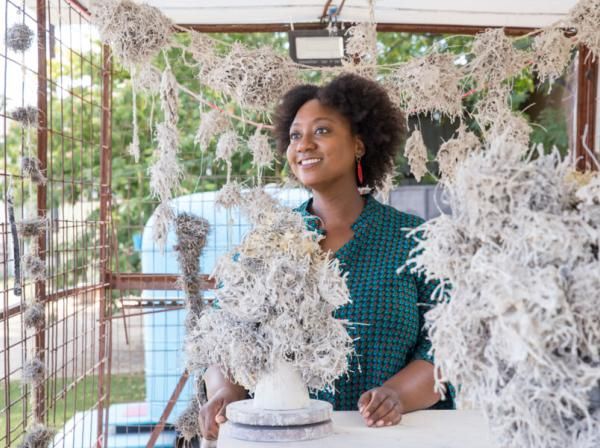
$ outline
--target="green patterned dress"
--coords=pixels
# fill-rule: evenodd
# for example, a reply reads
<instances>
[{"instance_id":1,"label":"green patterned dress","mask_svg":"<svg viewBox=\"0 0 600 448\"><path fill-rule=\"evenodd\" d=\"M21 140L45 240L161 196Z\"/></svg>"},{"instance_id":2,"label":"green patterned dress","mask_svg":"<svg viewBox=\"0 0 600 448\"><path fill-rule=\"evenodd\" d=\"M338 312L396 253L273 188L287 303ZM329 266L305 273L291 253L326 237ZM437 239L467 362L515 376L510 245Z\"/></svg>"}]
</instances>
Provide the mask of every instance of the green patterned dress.
<instances>
[{"instance_id":1,"label":"green patterned dress","mask_svg":"<svg viewBox=\"0 0 600 448\"><path fill-rule=\"evenodd\" d=\"M364 209L352 227L355 236L335 253L343 271L348 273L347 282L352 302L336 310L336 317L358 324L349 329L350 334L355 340L356 355L351 360L349 373L335 382L335 393L324 391L315 394L317 398L331 402L336 410L356 410L360 395L371 388L378 387L412 361L420 359L433 362L429 352L431 345L423 328L423 315L431 305L429 298L436 284L425 282L423 278L407 272L397 274L397 269L405 263L415 242L407 236L407 230L418 226L423 222L421 218L401 212L374 199L371 195L367 195ZM322 234L318 218L309 212L312 198L296 209L305 219L308 228ZM452 398L436 404L435 408L453 408Z\"/></svg>"}]
</instances>

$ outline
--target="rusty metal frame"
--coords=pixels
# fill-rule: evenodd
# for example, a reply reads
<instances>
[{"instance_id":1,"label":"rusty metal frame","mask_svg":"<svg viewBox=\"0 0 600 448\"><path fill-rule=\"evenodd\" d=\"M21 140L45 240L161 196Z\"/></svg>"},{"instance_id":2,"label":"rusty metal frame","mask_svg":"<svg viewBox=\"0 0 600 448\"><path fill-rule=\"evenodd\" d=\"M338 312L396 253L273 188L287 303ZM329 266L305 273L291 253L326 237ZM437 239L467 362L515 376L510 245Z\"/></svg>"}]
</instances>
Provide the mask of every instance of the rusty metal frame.
<instances>
[{"instance_id":1,"label":"rusty metal frame","mask_svg":"<svg viewBox=\"0 0 600 448\"><path fill-rule=\"evenodd\" d=\"M37 156L40 162L40 168L45 171L47 166L48 131L47 66L46 53L47 49L46 24L46 9L45 0L37 0L36 8L37 20L38 58L37 100L38 116L37 143ZM43 381L37 383L34 389L35 399L35 406L34 413L38 421L45 421L45 385ZM36 355L43 363L45 360L45 325L41 325L36 331L35 338L35 349ZM37 186L37 208L38 216L45 217L47 204L47 188L45 184ZM35 283L35 293L38 300L41 304L46 304L46 280L40 280ZM46 238L47 232L45 228L38 238L38 251L40 259L45 262L46 258Z\"/></svg>"},{"instance_id":2,"label":"rusty metal frame","mask_svg":"<svg viewBox=\"0 0 600 448\"><path fill-rule=\"evenodd\" d=\"M587 47L580 45L578 54L577 81L577 116L575 156L577 161L577 168L579 171L596 170L600 169L593 160L593 156L588 151L595 152L596 131L598 80L598 59L596 59Z\"/></svg>"},{"instance_id":3,"label":"rusty metal frame","mask_svg":"<svg viewBox=\"0 0 600 448\"><path fill-rule=\"evenodd\" d=\"M112 144L111 145L112 131L112 59L109 45L103 45L102 50L103 65L102 70L102 107L101 130L101 161L100 174L101 178L100 197L100 282L105 285L109 267L109 223L112 197L111 188ZM104 435L104 419L108 420L108 399L105 381L110 381L110 372L106 370L111 363L112 350L107 345L107 333L106 329L109 322L106 318L107 308L106 298L108 289L104 288L99 300L99 350L97 432L97 448L107 445L107 439ZM104 414L106 406L106 417Z\"/></svg>"}]
</instances>

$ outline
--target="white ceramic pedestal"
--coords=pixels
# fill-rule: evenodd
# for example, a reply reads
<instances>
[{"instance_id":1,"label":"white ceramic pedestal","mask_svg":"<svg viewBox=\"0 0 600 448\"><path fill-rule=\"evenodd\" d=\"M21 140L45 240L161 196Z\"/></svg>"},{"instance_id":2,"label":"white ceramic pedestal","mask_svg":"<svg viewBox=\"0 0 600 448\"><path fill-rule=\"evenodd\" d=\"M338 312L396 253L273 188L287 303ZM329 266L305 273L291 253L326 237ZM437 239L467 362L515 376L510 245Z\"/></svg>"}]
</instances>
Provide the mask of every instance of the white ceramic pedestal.
<instances>
[{"instance_id":1,"label":"white ceramic pedestal","mask_svg":"<svg viewBox=\"0 0 600 448\"><path fill-rule=\"evenodd\" d=\"M308 406L300 409L284 410L269 410L259 409L254 406L253 400L244 400L231 403L226 407L227 424L220 428L220 437L259 442L289 442L311 440L325 437L333 433L333 426L331 420L333 410L330 403L318 400L310 400Z\"/></svg>"}]
</instances>

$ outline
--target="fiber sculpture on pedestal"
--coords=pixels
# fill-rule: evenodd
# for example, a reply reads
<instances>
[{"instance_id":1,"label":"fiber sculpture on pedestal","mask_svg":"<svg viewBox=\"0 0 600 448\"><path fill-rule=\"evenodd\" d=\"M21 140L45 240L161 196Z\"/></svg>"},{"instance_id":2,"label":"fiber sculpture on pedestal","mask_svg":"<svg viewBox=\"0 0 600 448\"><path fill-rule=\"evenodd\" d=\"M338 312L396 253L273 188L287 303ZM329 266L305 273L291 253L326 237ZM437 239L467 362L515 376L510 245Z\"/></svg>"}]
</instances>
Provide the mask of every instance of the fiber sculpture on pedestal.
<instances>
[{"instance_id":1,"label":"fiber sculpture on pedestal","mask_svg":"<svg viewBox=\"0 0 600 448\"><path fill-rule=\"evenodd\" d=\"M309 409L315 406L309 398L308 390L319 390L332 387L334 380L348 370L348 356L353 352L352 341L346 330L347 322L333 318L334 310L349 301L349 293L337 261L321 250L318 242L320 237L307 229L301 216L278 204L262 190L256 189L242 195L241 208L253 227L238 246L219 260L212 275L219 287L216 291L217 306L205 310L195 326L190 331L186 345L190 369L200 371L210 365L218 365L225 375L254 394L252 405L255 409L282 411ZM287 420L286 425L295 424Z\"/></svg>"},{"instance_id":2,"label":"fiber sculpture on pedestal","mask_svg":"<svg viewBox=\"0 0 600 448\"><path fill-rule=\"evenodd\" d=\"M492 142L485 151L474 151L457 167L454 180L445 182L452 215L443 215L424 224L413 232L421 237L412 262L412 268L441 283L434 295L442 302L426 315L439 375L439 384L446 380L459 387L459 397L484 409L500 448L591 448L600 446L600 408L597 397L600 393L600 258L600 175L573 173L568 160L563 162L557 150L545 155L542 147L532 151L510 139L501 138Z\"/></svg>"}]
</instances>

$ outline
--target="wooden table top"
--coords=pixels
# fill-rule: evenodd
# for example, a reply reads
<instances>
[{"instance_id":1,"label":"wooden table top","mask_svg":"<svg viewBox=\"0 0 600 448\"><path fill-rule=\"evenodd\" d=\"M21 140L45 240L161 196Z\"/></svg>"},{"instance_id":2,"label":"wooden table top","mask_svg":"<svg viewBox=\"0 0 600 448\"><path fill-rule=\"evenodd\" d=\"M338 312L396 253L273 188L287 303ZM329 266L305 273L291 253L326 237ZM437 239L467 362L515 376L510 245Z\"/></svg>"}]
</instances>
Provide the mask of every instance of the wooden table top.
<instances>
[{"instance_id":1,"label":"wooden table top","mask_svg":"<svg viewBox=\"0 0 600 448\"><path fill-rule=\"evenodd\" d=\"M263 443L244 441L220 436L217 446L221 448L274 448L280 446L299 448L450 448L494 448L487 424L479 411L428 410L410 413L405 415L399 425L379 428L373 427L367 427L359 413L355 411L335 411L333 415L334 434L326 438L309 441L289 443Z\"/></svg>"}]
</instances>

